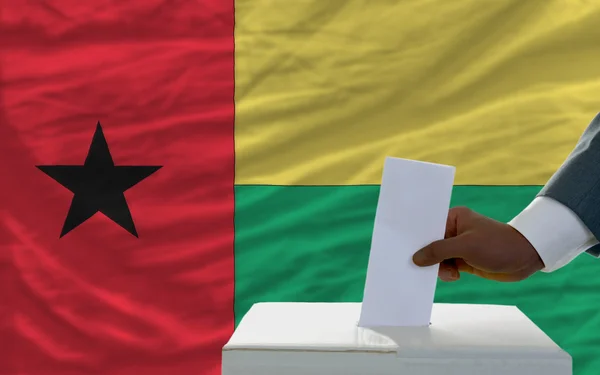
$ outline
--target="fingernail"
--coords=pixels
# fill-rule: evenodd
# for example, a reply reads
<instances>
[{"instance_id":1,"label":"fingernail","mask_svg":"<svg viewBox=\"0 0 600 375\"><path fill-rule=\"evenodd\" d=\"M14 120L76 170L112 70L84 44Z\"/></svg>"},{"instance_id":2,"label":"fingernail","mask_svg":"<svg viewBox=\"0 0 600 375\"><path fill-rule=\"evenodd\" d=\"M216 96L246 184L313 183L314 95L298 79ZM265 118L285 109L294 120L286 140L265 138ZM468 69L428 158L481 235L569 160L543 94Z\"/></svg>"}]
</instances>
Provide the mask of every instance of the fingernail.
<instances>
[{"instance_id":1,"label":"fingernail","mask_svg":"<svg viewBox=\"0 0 600 375\"><path fill-rule=\"evenodd\" d=\"M457 271L454 267L450 270L450 278L454 280L457 280L459 277L458 269Z\"/></svg>"},{"instance_id":2,"label":"fingernail","mask_svg":"<svg viewBox=\"0 0 600 375\"><path fill-rule=\"evenodd\" d=\"M458 272L456 269L444 267L440 268L440 278L445 281L453 281L458 279Z\"/></svg>"},{"instance_id":3,"label":"fingernail","mask_svg":"<svg viewBox=\"0 0 600 375\"><path fill-rule=\"evenodd\" d=\"M446 268L440 268L440 272L439 270L440 275L439 275L441 279L450 279L452 278L452 274L450 270Z\"/></svg>"}]
</instances>

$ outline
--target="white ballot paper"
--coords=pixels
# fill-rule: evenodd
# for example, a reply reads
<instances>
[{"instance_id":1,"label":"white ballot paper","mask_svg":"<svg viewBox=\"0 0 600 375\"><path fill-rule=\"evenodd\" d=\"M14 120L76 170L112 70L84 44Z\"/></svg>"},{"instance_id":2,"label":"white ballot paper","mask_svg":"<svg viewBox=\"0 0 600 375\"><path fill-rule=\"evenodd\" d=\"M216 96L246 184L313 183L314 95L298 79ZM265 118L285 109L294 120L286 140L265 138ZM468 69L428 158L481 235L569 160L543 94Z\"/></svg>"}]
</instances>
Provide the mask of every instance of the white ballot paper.
<instances>
[{"instance_id":1,"label":"white ballot paper","mask_svg":"<svg viewBox=\"0 0 600 375\"><path fill-rule=\"evenodd\" d=\"M438 265L422 268L413 264L412 257L416 251L432 242L443 238L446 224L455 172L455 168L451 166L387 157L384 164L382 180L375 220L360 318L358 326L365 327L398 326L428 326L430 322L437 279Z\"/></svg>"}]
</instances>

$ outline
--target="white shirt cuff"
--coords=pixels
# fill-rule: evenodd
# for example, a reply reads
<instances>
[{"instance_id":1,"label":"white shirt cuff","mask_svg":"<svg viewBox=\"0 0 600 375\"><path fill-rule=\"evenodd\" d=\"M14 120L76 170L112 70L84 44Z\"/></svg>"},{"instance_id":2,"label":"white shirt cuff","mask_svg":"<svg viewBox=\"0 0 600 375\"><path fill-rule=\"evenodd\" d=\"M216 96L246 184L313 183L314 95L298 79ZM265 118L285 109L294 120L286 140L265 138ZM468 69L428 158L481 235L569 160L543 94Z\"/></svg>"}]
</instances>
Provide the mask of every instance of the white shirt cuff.
<instances>
[{"instance_id":1,"label":"white shirt cuff","mask_svg":"<svg viewBox=\"0 0 600 375\"><path fill-rule=\"evenodd\" d=\"M537 251L545 266L542 272L552 272L566 265L576 257L598 243L598 241L576 214L563 204L551 198L542 196L535 198L529 206L508 223L525 237Z\"/></svg>"}]
</instances>

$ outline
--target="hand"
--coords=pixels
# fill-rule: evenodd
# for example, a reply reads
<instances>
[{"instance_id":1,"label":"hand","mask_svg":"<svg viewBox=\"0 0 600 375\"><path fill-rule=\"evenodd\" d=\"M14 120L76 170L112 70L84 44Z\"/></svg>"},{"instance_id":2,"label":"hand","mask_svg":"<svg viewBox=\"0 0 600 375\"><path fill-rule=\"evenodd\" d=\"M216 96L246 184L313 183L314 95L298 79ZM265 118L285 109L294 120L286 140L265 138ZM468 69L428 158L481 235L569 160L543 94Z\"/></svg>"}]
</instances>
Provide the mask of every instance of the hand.
<instances>
[{"instance_id":1,"label":"hand","mask_svg":"<svg viewBox=\"0 0 600 375\"><path fill-rule=\"evenodd\" d=\"M439 276L443 281L453 281L460 278L460 272L467 272L486 279L507 282L519 281L525 279L534 273L544 268L544 264L534 247L517 230L510 226L479 214L465 207L459 207L450 209L447 221L445 239L434 242L415 253L412 261L419 266L430 266L440 263Z\"/></svg>"}]
</instances>

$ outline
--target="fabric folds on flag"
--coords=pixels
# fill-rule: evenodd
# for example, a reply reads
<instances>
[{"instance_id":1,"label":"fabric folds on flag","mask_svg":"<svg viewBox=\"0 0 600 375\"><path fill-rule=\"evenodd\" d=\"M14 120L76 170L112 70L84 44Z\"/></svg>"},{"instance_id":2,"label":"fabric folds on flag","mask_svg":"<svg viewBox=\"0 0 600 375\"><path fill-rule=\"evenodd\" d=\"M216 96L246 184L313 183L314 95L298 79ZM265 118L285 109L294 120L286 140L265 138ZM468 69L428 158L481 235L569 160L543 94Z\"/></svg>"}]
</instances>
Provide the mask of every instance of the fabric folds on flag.
<instances>
[{"instance_id":1,"label":"fabric folds on flag","mask_svg":"<svg viewBox=\"0 0 600 375\"><path fill-rule=\"evenodd\" d=\"M220 350L233 330L234 150L234 79L233 2L213 0L191 1L57 1L3 2L1 11L0 154L0 228L0 305L3 309L0 336L0 375L125 375L220 374ZM151 172L143 166L162 167L139 181L119 179L125 174ZM134 184L121 195L107 195L115 189ZM84 221L62 236L73 220ZM93 206L88 197L94 194L99 207ZM111 157L114 165L129 169L113 169L108 161ZM126 216L129 209L136 233ZM111 153L107 157L103 139ZM88 218L98 208L104 210Z\"/></svg>"},{"instance_id":2,"label":"fabric folds on flag","mask_svg":"<svg viewBox=\"0 0 600 375\"><path fill-rule=\"evenodd\" d=\"M371 234L384 156L392 156L455 165L457 170L451 205L465 205L498 220L508 221L525 207L566 157L591 119L600 111L600 54L596 46L600 40L600 4L558 1L387 1L383 0L317 1L237 0L236 5L236 268L236 322L256 301L361 301ZM552 274L538 274L523 282L504 285L467 276L453 284L438 283L437 302L515 304L574 358L575 375L594 375L600 363L593 351L600 343L594 332L600 329L596 275L600 263L584 254L568 266Z\"/></svg>"},{"instance_id":3,"label":"fabric folds on flag","mask_svg":"<svg viewBox=\"0 0 600 375\"><path fill-rule=\"evenodd\" d=\"M599 111L600 73L600 4L585 2L504 0L500 1L279 0L5 1L0 10L0 255L0 375L220 375L220 350L250 305L262 301L361 301L384 156L392 156L455 165L457 170L452 206L465 205L501 221L508 221L526 206L565 158L592 117ZM584 254L563 269L518 283L502 284L464 275L459 282L438 285L436 302L515 304L574 358L575 375L597 375L599 338L597 260Z\"/></svg>"}]
</instances>

